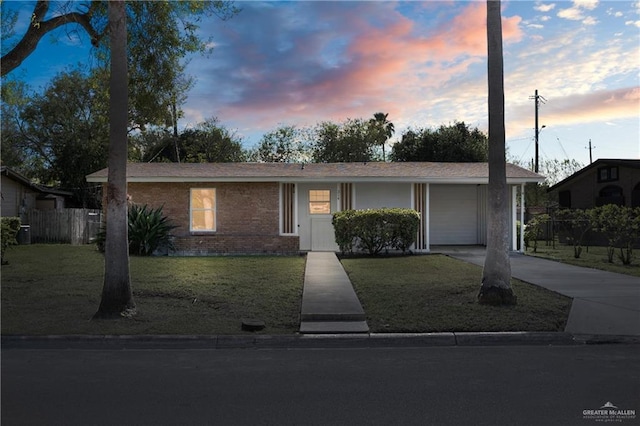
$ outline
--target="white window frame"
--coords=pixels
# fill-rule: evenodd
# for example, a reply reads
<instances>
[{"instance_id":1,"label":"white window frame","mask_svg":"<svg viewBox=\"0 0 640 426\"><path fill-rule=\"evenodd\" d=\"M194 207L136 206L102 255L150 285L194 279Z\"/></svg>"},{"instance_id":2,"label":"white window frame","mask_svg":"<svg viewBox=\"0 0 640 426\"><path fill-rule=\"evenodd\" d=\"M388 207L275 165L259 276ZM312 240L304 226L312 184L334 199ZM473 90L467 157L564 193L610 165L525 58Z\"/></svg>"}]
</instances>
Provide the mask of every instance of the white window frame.
<instances>
[{"instance_id":1,"label":"white window frame","mask_svg":"<svg viewBox=\"0 0 640 426\"><path fill-rule=\"evenodd\" d=\"M216 188L210 188L190 188L189 209L189 228L191 233L215 233L217 229L217 193ZM192 206L193 194L194 191L201 191L204 190L213 191L213 196L214 204L212 209L196 208L196 209ZM213 211L213 229L193 229L193 211Z\"/></svg>"}]
</instances>

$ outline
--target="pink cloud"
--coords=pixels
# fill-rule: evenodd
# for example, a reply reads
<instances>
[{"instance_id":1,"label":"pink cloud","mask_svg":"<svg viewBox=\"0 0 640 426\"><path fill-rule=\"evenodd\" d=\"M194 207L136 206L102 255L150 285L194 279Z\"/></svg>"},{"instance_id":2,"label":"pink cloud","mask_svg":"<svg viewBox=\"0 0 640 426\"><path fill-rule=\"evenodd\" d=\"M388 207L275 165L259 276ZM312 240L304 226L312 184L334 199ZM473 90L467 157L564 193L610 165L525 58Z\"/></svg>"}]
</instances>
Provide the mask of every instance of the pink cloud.
<instances>
[{"instance_id":1,"label":"pink cloud","mask_svg":"<svg viewBox=\"0 0 640 426\"><path fill-rule=\"evenodd\" d=\"M604 90L549 99L542 109L543 123L549 127L594 122L604 122L627 118L637 118L640 112L640 87L629 87L612 90ZM531 105L513 110L515 118L509 122L513 129L533 127L531 115Z\"/></svg>"},{"instance_id":2,"label":"pink cloud","mask_svg":"<svg viewBox=\"0 0 640 426\"><path fill-rule=\"evenodd\" d=\"M239 67L229 67L232 78L224 89L234 94L233 100L220 106L218 113L223 121L246 122L250 116L251 126L268 128L283 122L311 124L324 120L343 120L347 118L367 117L377 111L389 112L391 116L398 117L409 108L428 108L429 88L442 88L449 81L468 72L469 67L484 60L486 53L486 7L484 3L471 2L454 17L434 28L423 27L395 10L392 3L352 3L347 9L338 3L320 3L302 4L316 14L313 24L326 22L333 32L314 31L310 28L293 30L281 36L294 42L289 51L273 51L273 45L278 43L277 36L265 35L266 27L278 24L262 16L255 18L255 39L240 40L238 47L233 47ZM519 16L503 18L503 36L506 44L522 39Z\"/></svg>"}]
</instances>

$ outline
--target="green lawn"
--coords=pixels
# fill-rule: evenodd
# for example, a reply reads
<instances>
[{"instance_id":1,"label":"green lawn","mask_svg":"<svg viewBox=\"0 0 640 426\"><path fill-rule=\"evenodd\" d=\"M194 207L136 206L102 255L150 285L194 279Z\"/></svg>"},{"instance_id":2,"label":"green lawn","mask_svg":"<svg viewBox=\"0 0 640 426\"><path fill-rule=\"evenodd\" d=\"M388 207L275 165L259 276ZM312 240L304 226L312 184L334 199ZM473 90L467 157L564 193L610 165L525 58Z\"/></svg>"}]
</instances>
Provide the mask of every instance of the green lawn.
<instances>
[{"instance_id":1,"label":"green lawn","mask_svg":"<svg viewBox=\"0 0 640 426\"><path fill-rule=\"evenodd\" d=\"M10 264L2 266L2 333L35 335L58 334L241 334L241 317L261 318L267 324L263 333L276 334L297 332L299 328L299 317L305 262L304 257L131 257L130 264L132 287L139 314L132 319L89 321L99 305L102 284L104 263L102 255L91 246L49 245L12 246L5 255Z\"/></svg>"},{"instance_id":2,"label":"green lawn","mask_svg":"<svg viewBox=\"0 0 640 426\"><path fill-rule=\"evenodd\" d=\"M46 335L51 334L242 334L240 320L244 317L263 319L266 324L265 335L298 332L305 258L301 256L187 257L131 257L131 278L138 315L132 318L91 321L100 301L103 271L103 256L91 246L47 245L10 247L6 257L10 264L2 266L1 320L2 334ZM492 307L478 305L476 301L481 268L443 256L432 255L388 258L342 259L363 305L371 330L377 332L498 331L562 331L572 302L563 296L514 280L513 285L519 301L516 307Z\"/></svg>"},{"instance_id":3,"label":"green lawn","mask_svg":"<svg viewBox=\"0 0 640 426\"><path fill-rule=\"evenodd\" d=\"M478 304L476 300L481 278L481 268L476 266L440 255L423 255L419 256L379 258L345 258L342 262L362 303L371 332L435 332L458 331L564 331L571 304L571 299L545 289L516 280L512 280L512 286L518 298L518 305L508 307L495 307Z\"/></svg>"},{"instance_id":4,"label":"green lawn","mask_svg":"<svg viewBox=\"0 0 640 426\"><path fill-rule=\"evenodd\" d=\"M619 273L636 276L640 277L640 261L636 253L631 265L623 265L617 255L620 249L616 249L616 254L614 257L614 263L609 263L607 258L606 247L587 247L584 246L579 259L574 258L574 251L573 246L556 243L555 248L543 241L539 241L536 254L531 247L525 254L550 259L573 265L604 270L606 271Z\"/></svg>"}]
</instances>

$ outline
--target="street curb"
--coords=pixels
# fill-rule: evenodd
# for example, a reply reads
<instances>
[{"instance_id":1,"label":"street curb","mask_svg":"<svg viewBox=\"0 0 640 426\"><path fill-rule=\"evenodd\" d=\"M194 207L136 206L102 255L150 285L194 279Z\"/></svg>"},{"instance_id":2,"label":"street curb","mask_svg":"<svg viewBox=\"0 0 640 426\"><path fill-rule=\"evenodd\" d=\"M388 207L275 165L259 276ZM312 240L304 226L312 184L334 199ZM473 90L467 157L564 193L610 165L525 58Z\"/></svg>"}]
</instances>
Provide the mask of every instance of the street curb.
<instances>
[{"instance_id":1,"label":"street curb","mask_svg":"<svg viewBox=\"0 0 640 426\"><path fill-rule=\"evenodd\" d=\"M114 350L137 349L301 349L410 347L501 346L535 345L560 346L598 344L640 344L640 336L575 335L561 332L448 332L444 333L378 333L354 334L236 335L63 335L39 336L5 335L1 337L2 349L95 349Z\"/></svg>"}]
</instances>

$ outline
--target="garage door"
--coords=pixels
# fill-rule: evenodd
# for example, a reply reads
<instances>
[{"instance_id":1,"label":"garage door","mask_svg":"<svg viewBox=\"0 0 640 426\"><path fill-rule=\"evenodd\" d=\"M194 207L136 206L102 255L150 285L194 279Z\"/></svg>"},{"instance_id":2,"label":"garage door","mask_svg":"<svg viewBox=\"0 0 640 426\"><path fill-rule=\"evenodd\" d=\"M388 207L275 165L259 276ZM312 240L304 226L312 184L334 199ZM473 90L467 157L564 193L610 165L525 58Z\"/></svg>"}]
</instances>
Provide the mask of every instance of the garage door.
<instances>
[{"instance_id":1,"label":"garage door","mask_svg":"<svg viewBox=\"0 0 640 426\"><path fill-rule=\"evenodd\" d=\"M430 217L430 245L454 245L477 244L477 185L430 185Z\"/></svg>"}]
</instances>

